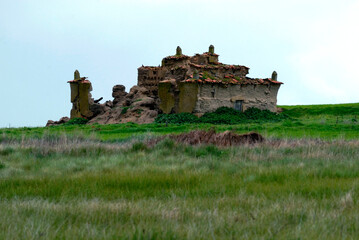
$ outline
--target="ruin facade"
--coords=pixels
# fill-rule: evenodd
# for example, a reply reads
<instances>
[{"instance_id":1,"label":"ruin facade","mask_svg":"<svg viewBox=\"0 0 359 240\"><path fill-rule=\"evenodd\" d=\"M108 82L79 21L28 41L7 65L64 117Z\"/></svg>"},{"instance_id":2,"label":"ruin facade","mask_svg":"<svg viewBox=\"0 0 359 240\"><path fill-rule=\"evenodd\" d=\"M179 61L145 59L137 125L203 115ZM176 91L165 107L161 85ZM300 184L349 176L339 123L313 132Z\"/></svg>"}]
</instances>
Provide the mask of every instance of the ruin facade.
<instances>
[{"instance_id":1,"label":"ruin facade","mask_svg":"<svg viewBox=\"0 0 359 240\"><path fill-rule=\"evenodd\" d=\"M277 73L274 71L271 78L250 78L246 75L250 72L248 67L240 65L232 65L224 64L219 62L219 55L214 52L214 46L210 45L208 52L201 54L196 54L192 56L183 55L181 47L177 47L175 55L166 57L162 61L161 66L156 67L144 66L138 68L138 85L147 88L152 94L159 99L159 109L164 113L175 113L188 112L200 115L204 113L213 111L220 107L232 107L238 110L243 111L252 107L269 110L274 112L277 111L276 105L277 101L277 93L282 82L277 81Z\"/></svg>"},{"instance_id":2,"label":"ruin facade","mask_svg":"<svg viewBox=\"0 0 359 240\"><path fill-rule=\"evenodd\" d=\"M214 46L210 45L208 52L191 56L184 55L181 48L177 47L175 55L163 58L160 66L142 66L138 68L138 83L127 93L123 85L115 85L112 90L113 101L106 101L103 105L99 103L102 98L95 100L91 97L92 86L90 81L85 77L80 77L80 73L76 70L74 74L74 79L70 81L72 109L70 114L72 119L79 117L88 119L90 123L111 124L128 122L143 123L152 123L159 113L176 113L189 112L199 116L207 112L213 111L220 107L230 107L242 111L252 107L264 110L265 109L276 112L277 94L281 84L277 79L277 74L274 70L271 78L260 79L247 77L250 68L244 66L223 64L219 62L219 55L215 53ZM48 126L60 124L70 119L61 117L60 121L49 121Z\"/></svg>"}]
</instances>

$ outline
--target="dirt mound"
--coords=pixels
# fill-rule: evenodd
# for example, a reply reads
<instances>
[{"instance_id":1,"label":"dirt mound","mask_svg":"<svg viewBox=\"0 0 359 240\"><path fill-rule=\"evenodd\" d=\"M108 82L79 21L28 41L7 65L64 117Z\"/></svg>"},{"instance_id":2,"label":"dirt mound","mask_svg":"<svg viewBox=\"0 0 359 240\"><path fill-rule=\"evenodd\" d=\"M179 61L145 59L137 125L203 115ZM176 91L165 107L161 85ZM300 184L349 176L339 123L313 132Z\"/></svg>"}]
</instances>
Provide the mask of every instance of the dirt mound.
<instances>
[{"instance_id":1,"label":"dirt mound","mask_svg":"<svg viewBox=\"0 0 359 240\"><path fill-rule=\"evenodd\" d=\"M211 144L219 146L232 146L244 144L252 144L259 143L264 141L264 137L257 133L253 132L245 134L239 135L234 133L230 131L226 131L221 133L217 133L213 130L208 131L200 130L196 130L190 132L177 135L170 135L169 138L177 142L191 145L206 144Z\"/></svg>"}]
</instances>

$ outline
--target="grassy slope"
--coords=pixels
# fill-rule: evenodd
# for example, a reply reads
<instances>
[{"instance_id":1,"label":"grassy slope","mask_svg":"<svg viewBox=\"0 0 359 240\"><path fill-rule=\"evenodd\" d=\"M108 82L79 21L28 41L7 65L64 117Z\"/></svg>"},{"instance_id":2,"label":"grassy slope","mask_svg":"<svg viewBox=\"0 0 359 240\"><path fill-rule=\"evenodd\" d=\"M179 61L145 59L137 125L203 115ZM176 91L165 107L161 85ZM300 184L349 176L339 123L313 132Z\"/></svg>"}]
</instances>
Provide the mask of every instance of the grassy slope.
<instances>
[{"instance_id":1,"label":"grassy slope","mask_svg":"<svg viewBox=\"0 0 359 240\"><path fill-rule=\"evenodd\" d=\"M6 129L0 129L0 135L20 139L24 137L33 137L40 138L44 136L57 136L65 133L69 136L88 138L111 142L117 142L126 141L130 138L137 137L142 138L149 135L159 135L171 133L178 133L195 129L208 129L213 127L220 131L233 130L239 133L244 133L250 131L256 131L267 137L292 138L311 138L334 139L355 139L359 137L359 103L354 104L322 105L296 106L281 106L286 114L292 118L283 122L269 123L261 122L236 125L217 125L203 124L181 125L170 125L166 127L164 124L146 124L142 125L132 124L103 125L69 126L65 127L59 126L47 128L28 128Z\"/></svg>"},{"instance_id":2,"label":"grassy slope","mask_svg":"<svg viewBox=\"0 0 359 240\"><path fill-rule=\"evenodd\" d=\"M293 119L278 123L257 123L229 126L215 126L219 131L230 130L241 132L256 130L270 138L267 143L252 147L248 146L222 149L212 146L193 147L177 145L170 141L165 141L152 148L139 144L131 146L132 142L171 132L183 132L192 129L214 127L210 125L191 125L177 126L125 124L121 125L9 129L0 129L0 239L64 239L119 239L211 239L355 239L359 232L358 210L359 182L359 142L344 140L358 138L357 123L353 120L359 111L359 104L342 105L299 106L283 107ZM305 138L321 137L330 141ZM304 139L290 140L294 137ZM277 137L282 139L279 145Z\"/></svg>"}]
</instances>

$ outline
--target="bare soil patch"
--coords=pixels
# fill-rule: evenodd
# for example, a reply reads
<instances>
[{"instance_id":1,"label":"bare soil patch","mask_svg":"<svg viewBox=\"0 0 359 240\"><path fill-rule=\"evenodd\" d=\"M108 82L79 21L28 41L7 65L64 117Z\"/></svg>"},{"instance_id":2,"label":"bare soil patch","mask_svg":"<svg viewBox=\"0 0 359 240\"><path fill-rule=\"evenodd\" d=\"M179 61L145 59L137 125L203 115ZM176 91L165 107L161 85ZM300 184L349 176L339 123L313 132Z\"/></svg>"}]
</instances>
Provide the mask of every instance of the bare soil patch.
<instances>
[{"instance_id":1,"label":"bare soil patch","mask_svg":"<svg viewBox=\"0 0 359 240\"><path fill-rule=\"evenodd\" d=\"M252 132L240 135L237 134L230 131L226 131L221 133L217 133L213 130L206 131L204 130L196 130L188 133L184 133L177 135L169 135L168 137L176 142L191 145L208 144L212 144L218 146L232 146L246 144L251 144L260 143L265 141L264 137L258 133Z\"/></svg>"}]
</instances>

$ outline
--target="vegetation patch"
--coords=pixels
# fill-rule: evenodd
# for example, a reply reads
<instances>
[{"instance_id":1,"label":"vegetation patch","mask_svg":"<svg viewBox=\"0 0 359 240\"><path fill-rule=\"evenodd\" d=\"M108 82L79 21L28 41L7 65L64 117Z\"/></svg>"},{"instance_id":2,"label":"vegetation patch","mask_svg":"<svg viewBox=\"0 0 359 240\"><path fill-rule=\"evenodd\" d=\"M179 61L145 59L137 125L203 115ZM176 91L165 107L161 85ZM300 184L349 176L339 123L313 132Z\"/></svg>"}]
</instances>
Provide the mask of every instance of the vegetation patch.
<instances>
[{"instance_id":1,"label":"vegetation patch","mask_svg":"<svg viewBox=\"0 0 359 240\"><path fill-rule=\"evenodd\" d=\"M215 111L210 113L206 113L199 118L190 113L168 114L160 114L155 120L156 123L172 123L176 124L191 123L200 123L223 124L236 124L250 122L276 122L284 120L289 118L287 114L284 113L280 114L274 113L268 110L262 110L255 108L250 108L243 112L238 111L232 108L224 107L220 107Z\"/></svg>"},{"instance_id":2,"label":"vegetation patch","mask_svg":"<svg viewBox=\"0 0 359 240\"><path fill-rule=\"evenodd\" d=\"M67 122L62 125L82 125L86 124L89 120L84 118L73 118L71 119Z\"/></svg>"},{"instance_id":3,"label":"vegetation patch","mask_svg":"<svg viewBox=\"0 0 359 240\"><path fill-rule=\"evenodd\" d=\"M155 123L170 123L175 124L194 123L198 123L200 122L198 118L194 115L190 113L180 113L176 114L159 114L157 118L156 116Z\"/></svg>"},{"instance_id":4,"label":"vegetation patch","mask_svg":"<svg viewBox=\"0 0 359 240\"><path fill-rule=\"evenodd\" d=\"M127 107L123 107L121 111L121 114L126 114L129 108L128 105Z\"/></svg>"}]
</instances>

